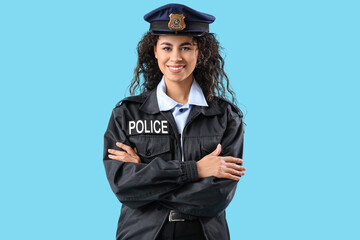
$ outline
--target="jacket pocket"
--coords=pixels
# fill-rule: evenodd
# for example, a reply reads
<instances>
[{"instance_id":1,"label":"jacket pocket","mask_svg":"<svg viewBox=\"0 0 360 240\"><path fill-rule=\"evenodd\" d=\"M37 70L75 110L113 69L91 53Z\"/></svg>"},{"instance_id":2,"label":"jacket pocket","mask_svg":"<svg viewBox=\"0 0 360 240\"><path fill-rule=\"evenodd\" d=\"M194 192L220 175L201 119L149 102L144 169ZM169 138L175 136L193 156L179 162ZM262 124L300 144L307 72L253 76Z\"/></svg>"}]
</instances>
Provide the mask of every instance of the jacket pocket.
<instances>
[{"instance_id":1,"label":"jacket pocket","mask_svg":"<svg viewBox=\"0 0 360 240\"><path fill-rule=\"evenodd\" d=\"M147 135L137 135L135 136L131 136L129 139L137 149L138 150L138 154L144 163L148 163L152 160L157 157L169 158L170 156L170 140L169 136Z\"/></svg>"}]
</instances>

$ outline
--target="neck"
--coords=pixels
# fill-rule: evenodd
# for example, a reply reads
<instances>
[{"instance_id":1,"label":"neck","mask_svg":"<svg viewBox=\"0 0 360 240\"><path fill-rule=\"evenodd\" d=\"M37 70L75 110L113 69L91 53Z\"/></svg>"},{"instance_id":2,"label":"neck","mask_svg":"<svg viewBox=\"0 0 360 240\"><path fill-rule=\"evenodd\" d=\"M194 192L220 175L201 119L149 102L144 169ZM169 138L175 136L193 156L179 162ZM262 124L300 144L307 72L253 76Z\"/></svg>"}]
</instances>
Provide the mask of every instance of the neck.
<instances>
[{"instance_id":1,"label":"neck","mask_svg":"<svg viewBox=\"0 0 360 240\"><path fill-rule=\"evenodd\" d=\"M181 104L186 104L188 101L189 94L193 79L193 76L191 75L186 80L179 82L167 81L165 77L164 81L165 79L166 90L166 94L175 101Z\"/></svg>"}]
</instances>

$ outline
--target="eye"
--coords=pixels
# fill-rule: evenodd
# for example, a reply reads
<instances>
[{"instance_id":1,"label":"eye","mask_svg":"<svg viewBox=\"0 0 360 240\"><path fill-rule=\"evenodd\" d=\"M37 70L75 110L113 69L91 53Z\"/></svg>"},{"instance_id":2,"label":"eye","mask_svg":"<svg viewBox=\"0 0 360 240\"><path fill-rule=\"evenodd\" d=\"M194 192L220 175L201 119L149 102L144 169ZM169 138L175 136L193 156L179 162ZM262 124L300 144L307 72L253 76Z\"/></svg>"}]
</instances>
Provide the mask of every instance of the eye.
<instances>
[{"instance_id":1,"label":"eye","mask_svg":"<svg viewBox=\"0 0 360 240\"><path fill-rule=\"evenodd\" d=\"M172 49L169 47L164 47L163 49L164 51L168 51Z\"/></svg>"},{"instance_id":2,"label":"eye","mask_svg":"<svg viewBox=\"0 0 360 240\"><path fill-rule=\"evenodd\" d=\"M181 50L187 51L192 49L188 47L187 47L182 47Z\"/></svg>"}]
</instances>

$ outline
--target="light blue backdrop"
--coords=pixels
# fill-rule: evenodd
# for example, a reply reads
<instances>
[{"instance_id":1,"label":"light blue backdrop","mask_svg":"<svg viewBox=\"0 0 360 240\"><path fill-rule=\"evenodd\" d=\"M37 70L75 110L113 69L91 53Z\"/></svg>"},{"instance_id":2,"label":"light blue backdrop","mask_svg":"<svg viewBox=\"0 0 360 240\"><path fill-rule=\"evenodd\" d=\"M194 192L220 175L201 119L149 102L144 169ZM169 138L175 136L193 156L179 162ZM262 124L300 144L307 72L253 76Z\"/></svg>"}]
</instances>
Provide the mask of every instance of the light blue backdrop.
<instances>
[{"instance_id":1,"label":"light blue backdrop","mask_svg":"<svg viewBox=\"0 0 360 240\"><path fill-rule=\"evenodd\" d=\"M260 1L190 1L180 1L200 11L213 14L218 18L211 27L225 49L226 69L247 122L244 159L248 172L239 184L236 195L227 212L232 239L360 239L359 227L359 134L360 28L359 1L339 0ZM103 135L112 109L118 101L124 97L136 62L136 44L149 26L141 17L150 10L169 2L165 1L46 1L35 0L31 1L0 1L0 52L1 156L0 181L1 187L0 222L0 239L114 239L120 207L107 182L102 162Z\"/></svg>"}]
</instances>

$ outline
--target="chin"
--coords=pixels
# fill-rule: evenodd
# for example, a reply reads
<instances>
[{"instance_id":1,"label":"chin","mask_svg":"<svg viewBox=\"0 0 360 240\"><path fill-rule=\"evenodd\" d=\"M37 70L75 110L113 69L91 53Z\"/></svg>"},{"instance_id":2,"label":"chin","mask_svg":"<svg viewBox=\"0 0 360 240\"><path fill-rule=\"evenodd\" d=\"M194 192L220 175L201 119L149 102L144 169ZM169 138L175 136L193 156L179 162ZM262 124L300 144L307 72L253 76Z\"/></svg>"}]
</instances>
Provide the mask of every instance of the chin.
<instances>
[{"instance_id":1,"label":"chin","mask_svg":"<svg viewBox=\"0 0 360 240\"><path fill-rule=\"evenodd\" d=\"M171 81L172 82L180 82L178 83L186 81L188 79L188 75L187 77L179 77L169 76L165 76L167 80Z\"/></svg>"}]
</instances>

